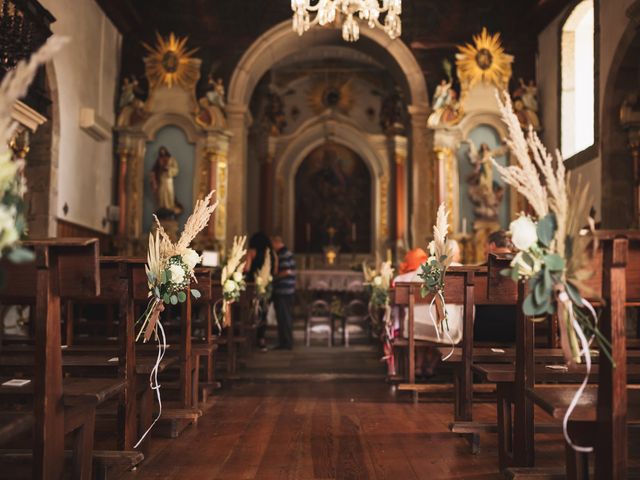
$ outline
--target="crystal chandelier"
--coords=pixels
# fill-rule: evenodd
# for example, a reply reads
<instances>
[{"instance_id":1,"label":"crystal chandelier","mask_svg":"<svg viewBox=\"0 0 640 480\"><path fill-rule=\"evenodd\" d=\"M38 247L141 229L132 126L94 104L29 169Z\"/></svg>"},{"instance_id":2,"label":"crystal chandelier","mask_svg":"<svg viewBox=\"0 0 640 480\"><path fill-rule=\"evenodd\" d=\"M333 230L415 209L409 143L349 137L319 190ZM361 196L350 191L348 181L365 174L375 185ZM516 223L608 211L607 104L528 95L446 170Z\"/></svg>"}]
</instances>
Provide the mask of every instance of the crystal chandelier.
<instances>
[{"instance_id":1,"label":"crystal chandelier","mask_svg":"<svg viewBox=\"0 0 640 480\"><path fill-rule=\"evenodd\" d=\"M321 26L332 23L337 19L342 19L342 35L344 40L349 42L358 41L360 30L358 19L367 22L370 28L378 27L384 30L392 40L401 35L401 21L400 16L402 8L401 0L317 0L313 6L314 0L291 0L291 5L293 12L293 30L301 35L312 26L317 24ZM383 23L379 22L381 14L386 14ZM312 14L316 14L312 21Z\"/></svg>"}]
</instances>

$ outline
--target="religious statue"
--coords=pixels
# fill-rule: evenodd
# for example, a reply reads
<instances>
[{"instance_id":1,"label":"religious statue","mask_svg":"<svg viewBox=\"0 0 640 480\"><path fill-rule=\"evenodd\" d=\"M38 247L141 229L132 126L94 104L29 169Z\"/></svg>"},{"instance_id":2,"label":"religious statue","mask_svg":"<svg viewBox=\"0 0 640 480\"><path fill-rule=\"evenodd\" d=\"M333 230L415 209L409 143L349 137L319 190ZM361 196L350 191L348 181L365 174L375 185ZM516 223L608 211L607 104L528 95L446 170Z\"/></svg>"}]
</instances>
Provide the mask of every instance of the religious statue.
<instances>
[{"instance_id":1,"label":"religious statue","mask_svg":"<svg viewBox=\"0 0 640 480\"><path fill-rule=\"evenodd\" d=\"M198 104L199 108L195 120L197 124L205 128L226 128L226 113L225 90L223 81L220 77L215 81L210 73L208 78L206 94L198 100Z\"/></svg>"},{"instance_id":2,"label":"religious statue","mask_svg":"<svg viewBox=\"0 0 640 480\"><path fill-rule=\"evenodd\" d=\"M144 109L144 103L137 95L142 93L139 87L139 82L135 76L125 77L121 88L121 92L118 104L119 110L117 121L117 125L121 127L133 125L143 120L146 116Z\"/></svg>"},{"instance_id":3,"label":"religious statue","mask_svg":"<svg viewBox=\"0 0 640 480\"><path fill-rule=\"evenodd\" d=\"M433 104L433 110L437 110L444 107L449 101L449 98L452 87L452 82L450 78L448 81L446 79L442 79L440 83L436 88L434 93L432 102Z\"/></svg>"},{"instance_id":4,"label":"religious statue","mask_svg":"<svg viewBox=\"0 0 640 480\"><path fill-rule=\"evenodd\" d=\"M532 79L527 85L521 77L519 80L519 87L513 92L513 105L516 116L522 128L528 129L530 127L537 131L541 130L541 126L538 114L537 87Z\"/></svg>"},{"instance_id":5,"label":"religious statue","mask_svg":"<svg viewBox=\"0 0 640 480\"><path fill-rule=\"evenodd\" d=\"M504 155L508 150L506 145L492 150L485 142L481 144L479 150L471 140L467 140L463 143L469 144L469 150L468 157L475 170L467 177L467 182L469 186L469 195L474 205L474 212L476 219L488 221L497 221L499 208L505 193L505 187L494 181L493 174L493 166L492 159L498 156Z\"/></svg>"},{"instance_id":6,"label":"religious statue","mask_svg":"<svg viewBox=\"0 0 640 480\"><path fill-rule=\"evenodd\" d=\"M278 136L283 132L287 125L284 109L284 103L282 99L274 89L270 87L267 96L267 103L265 107L264 116L268 123L271 136Z\"/></svg>"},{"instance_id":7,"label":"religious statue","mask_svg":"<svg viewBox=\"0 0 640 480\"><path fill-rule=\"evenodd\" d=\"M179 168L177 160L172 156L166 147L161 146L159 150L158 155L151 172L151 186L156 198L157 214L159 218L165 218L174 217L180 214L183 209L182 205L176 200L174 185L174 178L179 174Z\"/></svg>"},{"instance_id":8,"label":"religious statue","mask_svg":"<svg viewBox=\"0 0 640 480\"><path fill-rule=\"evenodd\" d=\"M404 112L403 97L400 88L396 87L393 93L387 96L383 99L380 111L380 126L385 133L400 133L405 130L404 121Z\"/></svg>"}]
</instances>

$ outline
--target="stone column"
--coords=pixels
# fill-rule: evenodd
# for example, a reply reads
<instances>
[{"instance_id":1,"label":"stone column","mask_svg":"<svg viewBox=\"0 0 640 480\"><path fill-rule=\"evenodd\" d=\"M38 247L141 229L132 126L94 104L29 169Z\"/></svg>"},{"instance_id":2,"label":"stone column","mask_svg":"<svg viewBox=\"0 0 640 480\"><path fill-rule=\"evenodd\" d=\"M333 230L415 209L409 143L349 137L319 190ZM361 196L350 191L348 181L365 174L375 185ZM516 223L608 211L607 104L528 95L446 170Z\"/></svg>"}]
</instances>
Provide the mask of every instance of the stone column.
<instances>
[{"instance_id":1,"label":"stone column","mask_svg":"<svg viewBox=\"0 0 640 480\"><path fill-rule=\"evenodd\" d=\"M412 188L411 195L411 217L410 221L411 235L411 247L425 247L427 241L432 235L432 230L438 201L437 194L437 182L433 146L433 132L425 127L429 111L428 105L409 105L408 109L411 119L411 147L410 151L411 161L410 179Z\"/></svg>"},{"instance_id":2,"label":"stone column","mask_svg":"<svg viewBox=\"0 0 640 480\"><path fill-rule=\"evenodd\" d=\"M629 141L629 146L631 153L631 159L633 163L633 182L634 190L633 188L634 202L634 227L640 227L640 126L628 131Z\"/></svg>"},{"instance_id":3,"label":"stone column","mask_svg":"<svg viewBox=\"0 0 640 480\"><path fill-rule=\"evenodd\" d=\"M127 172L128 160L130 153L129 149L126 146L118 149L117 155L119 160L118 179L118 204L119 210L117 235L120 237L124 237L126 233L126 228L127 186L126 179L127 181Z\"/></svg>"},{"instance_id":4,"label":"stone column","mask_svg":"<svg viewBox=\"0 0 640 480\"><path fill-rule=\"evenodd\" d=\"M251 121L251 116L246 105L234 104L229 104L226 109L228 128L232 135L229 143L228 160L228 193L227 202L234 215L228 216L226 228L227 242L230 242L234 235L246 234L246 212L247 204L246 200L247 182L247 139L248 131Z\"/></svg>"}]
</instances>

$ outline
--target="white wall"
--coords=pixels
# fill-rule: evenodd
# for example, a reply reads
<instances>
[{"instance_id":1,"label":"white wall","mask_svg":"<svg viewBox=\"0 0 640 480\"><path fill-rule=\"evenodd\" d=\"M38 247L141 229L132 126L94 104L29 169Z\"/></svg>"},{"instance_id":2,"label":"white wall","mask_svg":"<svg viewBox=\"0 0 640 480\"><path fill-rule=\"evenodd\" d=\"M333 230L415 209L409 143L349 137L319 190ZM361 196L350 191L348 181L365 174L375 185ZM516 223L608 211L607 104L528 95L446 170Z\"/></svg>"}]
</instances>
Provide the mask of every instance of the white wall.
<instances>
[{"instance_id":1,"label":"white wall","mask_svg":"<svg viewBox=\"0 0 640 480\"><path fill-rule=\"evenodd\" d=\"M58 89L60 120L57 217L61 219L101 231L107 231L109 226L103 227L102 220L105 216L107 206L112 203L112 188L114 180L112 144L110 140L98 142L79 127L79 114L82 107L92 108L109 123L113 124L115 120L114 104L120 60L121 36L94 0L40 0L44 7L48 9L57 20L52 26L53 33L71 37L71 42L53 59ZM66 202L69 209L66 216L62 210Z\"/></svg>"},{"instance_id":2,"label":"white wall","mask_svg":"<svg viewBox=\"0 0 640 480\"><path fill-rule=\"evenodd\" d=\"M544 129L543 136L544 143L551 151L559 147L559 129L558 124L559 92L560 38L561 23L566 17L566 11L561 14L541 32L538 38L538 58L537 75L542 124ZM634 0L599 0L599 11L600 32L599 41L599 104L600 126L603 110L603 101L605 97L605 87L611 66L611 62L620 40L630 20L626 15L626 11ZM577 173L590 182L593 204L600 216L602 201L602 178L600 153L590 161L575 169L574 179Z\"/></svg>"}]
</instances>

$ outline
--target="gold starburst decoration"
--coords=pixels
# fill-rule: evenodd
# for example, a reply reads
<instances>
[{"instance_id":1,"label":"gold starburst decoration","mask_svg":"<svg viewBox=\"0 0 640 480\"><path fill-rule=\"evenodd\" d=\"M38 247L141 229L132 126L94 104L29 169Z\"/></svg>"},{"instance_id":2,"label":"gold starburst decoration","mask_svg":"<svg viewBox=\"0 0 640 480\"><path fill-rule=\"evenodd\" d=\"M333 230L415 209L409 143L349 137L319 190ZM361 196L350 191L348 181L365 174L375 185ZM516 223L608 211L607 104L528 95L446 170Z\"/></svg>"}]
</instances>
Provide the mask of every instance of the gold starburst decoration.
<instances>
[{"instance_id":1,"label":"gold starburst decoration","mask_svg":"<svg viewBox=\"0 0 640 480\"><path fill-rule=\"evenodd\" d=\"M354 104L354 97L352 83L355 77L338 75L331 78L328 83L325 79L316 79L312 84L307 94L307 101L309 106L316 114L320 114L328 109L334 109L343 114L348 115Z\"/></svg>"},{"instance_id":2,"label":"gold starburst decoration","mask_svg":"<svg viewBox=\"0 0 640 480\"><path fill-rule=\"evenodd\" d=\"M152 89L160 85L165 85L171 88L175 85L187 88L196 84L200 75L200 60L192 56L199 48L187 50L186 45L189 37L178 38L171 32L168 38L164 38L156 31L156 46L152 47L146 43L142 44L149 53L144 59L146 75Z\"/></svg>"},{"instance_id":3,"label":"gold starburst decoration","mask_svg":"<svg viewBox=\"0 0 640 480\"><path fill-rule=\"evenodd\" d=\"M513 56L506 54L502 46L499 32L491 36L484 27L481 34L473 36L473 44L468 43L463 46L458 46L459 53L456 54L457 73L464 91L472 87L477 83L482 82L492 84L502 90L506 89L512 73Z\"/></svg>"}]
</instances>

